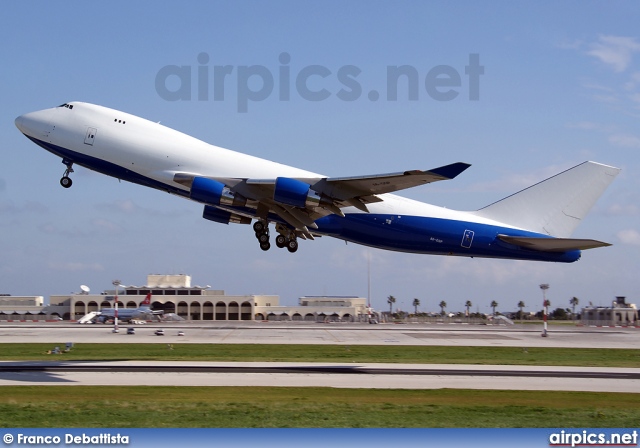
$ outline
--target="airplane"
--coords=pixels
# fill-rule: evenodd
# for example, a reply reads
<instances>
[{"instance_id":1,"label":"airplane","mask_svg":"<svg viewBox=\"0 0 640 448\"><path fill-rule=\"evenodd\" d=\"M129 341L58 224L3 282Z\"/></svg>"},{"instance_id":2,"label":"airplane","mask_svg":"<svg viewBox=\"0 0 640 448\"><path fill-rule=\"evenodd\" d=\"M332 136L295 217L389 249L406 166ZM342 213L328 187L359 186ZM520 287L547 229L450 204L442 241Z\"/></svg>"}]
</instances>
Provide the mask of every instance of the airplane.
<instances>
[{"instance_id":1,"label":"airplane","mask_svg":"<svg viewBox=\"0 0 640 448\"><path fill-rule=\"evenodd\" d=\"M387 250L421 254L563 262L574 262L580 258L582 250L611 245L604 242L588 239L571 239L571 234L619 172L619 168L588 161L476 211L456 211L398 196L394 192L434 182L453 179L471 165L459 162L429 170L409 170L395 173L350 177L330 177L215 146L151 121L120 111L84 102L69 102L59 106L20 115L15 121L17 128L35 144L60 157L66 169L59 183L66 188L71 187L74 164L120 179L183 197L203 204L203 218L222 224L253 224L253 230L262 250L270 250L270 224L274 224L276 246L292 252L298 251L298 239L311 240L321 236L334 237L345 241Z\"/></svg>"},{"instance_id":2,"label":"airplane","mask_svg":"<svg viewBox=\"0 0 640 448\"><path fill-rule=\"evenodd\" d=\"M151 310L151 295L149 292L138 308L118 308L117 313L118 320L128 321L135 319L147 320L151 318L152 315L156 315L163 314L163 311L155 311ZM96 319L98 322L105 323L110 320L115 320L115 308L104 308L99 311Z\"/></svg>"}]
</instances>

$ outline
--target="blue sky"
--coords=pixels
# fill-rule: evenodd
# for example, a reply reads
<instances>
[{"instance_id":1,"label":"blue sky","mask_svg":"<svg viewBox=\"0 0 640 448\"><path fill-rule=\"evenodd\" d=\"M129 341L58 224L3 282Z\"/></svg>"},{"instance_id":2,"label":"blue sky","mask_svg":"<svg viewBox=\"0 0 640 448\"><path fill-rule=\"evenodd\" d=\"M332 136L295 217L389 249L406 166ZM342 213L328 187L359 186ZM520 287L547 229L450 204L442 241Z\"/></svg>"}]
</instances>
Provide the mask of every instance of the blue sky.
<instances>
[{"instance_id":1,"label":"blue sky","mask_svg":"<svg viewBox=\"0 0 640 448\"><path fill-rule=\"evenodd\" d=\"M528 310L537 311L542 300L538 284L549 283L552 306L568 307L572 295L582 303L609 305L615 294L640 302L637 274L640 250L640 146L640 9L635 2L339 2L209 2L175 3L114 1L103 3L16 2L5 6L0 20L2 100L0 132L4 157L0 180L0 293L35 295L67 294L87 283L95 292L109 288L116 277L126 284L143 285L148 273L188 273L195 283L225 290L231 294L278 294L283 304L295 304L301 295L367 295L367 260L370 256L372 305L387 310L386 296L395 295L398 307L409 309L413 298L421 299L421 310L436 311L442 299L450 310L463 310L466 299L474 302L474 310L489 312L492 299L500 304L497 310L515 310L518 301L524 300ZM57 184L64 170L61 160L30 143L14 126L15 116L70 101L86 101L122 110L162 123L213 144L332 176L363 175L411 169L427 169L462 160L473 166L457 179L406 191L408 197L455 209L474 210L588 159L624 169L573 236L610 241L613 247L584 252L582 260L570 265L411 255L370 249L327 238L302 243L296 255L280 250L261 252L249 226L215 224L202 219L200 205L77 167L72 188L66 191ZM155 87L159 71L170 65L190 67L192 100L168 101ZM431 97L424 84L430 69L444 65L461 75L456 98L443 102ZM410 65L419 75L418 99L411 102L401 81L397 102L386 98L386 67ZM261 101L247 101L247 112L239 112L239 98L262 87L255 76L243 89L240 72L259 65L274 77L274 90ZM309 101L297 92L295 78L305 67L317 65L329 70L327 78L311 77L311 90L327 89L329 97L321 101ZM362 93L353 101L341 101L339 71L346 66L356 67ZM485 70L479 77L478 100L470 100L469 76L464 71L474 53ZM214 99L214 66L233 66L224 84L224 100ZM198 73L208 70L209 100L199 101ZM280 82L289 86L289 101L279 99ZM169 90L181 88L177 76L165 80ZM289 84L280 75L284 66L290 73ZM368 99L372 89L379 93L378 101ZM289 63L280 63L282 53L289 54Z\"/></svg>"}]
</instances>

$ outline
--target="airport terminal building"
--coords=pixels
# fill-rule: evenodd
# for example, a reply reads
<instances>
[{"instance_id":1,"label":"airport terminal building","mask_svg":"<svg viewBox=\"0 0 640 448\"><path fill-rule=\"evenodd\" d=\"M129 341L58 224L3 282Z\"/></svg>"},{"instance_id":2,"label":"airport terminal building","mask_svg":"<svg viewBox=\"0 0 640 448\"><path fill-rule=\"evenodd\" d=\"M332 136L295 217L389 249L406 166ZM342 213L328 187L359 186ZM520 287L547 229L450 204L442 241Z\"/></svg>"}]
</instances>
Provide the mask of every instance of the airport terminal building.
<instances>
[{"instance_id":1,"label":"airport terminal building","mask_svg":"<svg viewBox=\"0 0 640 448\"><path fill-rule=\"evenodd\" d=\"M0 295L0 321L41 320L52 320L62 318L62 316L68 309L68 307L64 307L58 310L49 308L44 306L44 296L20 296Z\"/></svg>"},{"instance_id":2,"label":"airport terminal building","mask_svg":"<svg viewBox=\"0 0 640 448\"><path fill-rule=\"evenodd\" d=\"M626 297L618 296L612 303L611 307L587 307L582 310L581 315L581 321L583 325L596 326L625 327L639 326L639 315L635 304L627 303Z\"/></svg>"},{"instance_id":3,"label":"airport terminal building","mask_svg":"<svg viewBox=\"0 0 640 448\"><path fill-rule=\"evenodd\" d=\"M278 295L228 295L222 290L215 290L208 286L192 286L190 276L182 274L172 275L159 275L153 274L147 276L147 283L141 286L129 285L119 285L117 290L108 290L98 294L91 294L87 291L75 294L50 296L50 305L42 306L43 298L28 298L4 297L13 303L4 311L0 306L0 320L51 320L59 317L65 320L76 321L93 312L114 308L117 296L118 308L138 308L147 295L151 293L151 310L162 312L161 316L178 316L183 319L191 321L298 321L320 322L337 321L343 322L367 321L370 310L367 306L367 299L349 296L333 297L307 296L300 298L297 306L280 306ZM29 316L26 313L27 299L31 308Z\"/></svg>"}]
</instances>

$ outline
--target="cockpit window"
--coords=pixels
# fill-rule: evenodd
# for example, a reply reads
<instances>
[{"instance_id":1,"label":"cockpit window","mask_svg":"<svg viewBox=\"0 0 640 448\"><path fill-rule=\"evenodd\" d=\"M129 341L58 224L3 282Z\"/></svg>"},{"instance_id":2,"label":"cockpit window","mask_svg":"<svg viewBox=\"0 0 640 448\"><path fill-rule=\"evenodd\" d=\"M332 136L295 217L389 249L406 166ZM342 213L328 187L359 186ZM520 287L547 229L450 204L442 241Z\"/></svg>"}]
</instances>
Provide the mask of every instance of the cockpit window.
<instances>
[{"instance_id":1,"label":"cockpit window","mask_svg":"<svg viewBox=\"0 0 640 448\"><path fill-rule=\"evenodd\" d=\"M73 109L73 105L67 104L69 103L65 103L57 107L64 107L69 109Z\"/></svg>"}]
</instances>

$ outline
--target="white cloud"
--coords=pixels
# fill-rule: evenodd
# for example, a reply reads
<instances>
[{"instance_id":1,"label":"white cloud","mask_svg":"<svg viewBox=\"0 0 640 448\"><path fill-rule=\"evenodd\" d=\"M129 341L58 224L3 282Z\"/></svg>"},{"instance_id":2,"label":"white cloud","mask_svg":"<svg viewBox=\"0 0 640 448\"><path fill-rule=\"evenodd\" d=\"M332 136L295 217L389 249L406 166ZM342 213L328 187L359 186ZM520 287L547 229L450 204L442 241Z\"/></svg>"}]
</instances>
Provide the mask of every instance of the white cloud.
<instances>
[{"instance_id":1,"label":"white cloud","mask_svg":"<svg viewBox=\"0 0 640 448\"><path fill-rule=\"evenodd\" d=\"M637 86L640 82L640 72L636 71L630 75L629 81L624 84L625 91L626 90L631 91L635 91L637 87Z\"/></svg>"},{"instance_id":2,"label":"white cloud","mask_svg":"<svg viewBox=\"0 0 640 448\"><path fill-rule=\"evenodd\" d=\"M590 80L584 80L581 85L585 88L589 90L593 90L612 93L616 91L610 87L600 84L594 82Z\"/></svg>"},{"instance_id":3,"label":"white cloud","mask_svg":"<svg viewBox=\"0 0 640 448\"><path fill-rule=\"evenodd\" d=\"M4 201L0 201L0 213L8 215L11 214L13 215L25 213L30 213L45 214L49 212L49 210L47 206L39 202L31 201L26 201L25 203L17 205L12 201L6 201L2 200Z\"/></svg>"},{"instance_id":4,"label":"white cloud","mask_svg":"<svg viewBox=\"0 0 640 448\"><path fill-rule=\"evenodd\" d=\"M593 95L592 98L597 101L601 103L608 104L612 105L620 102L620 99L615 95Z\"/></svg>"},{"instance_id":5,"label":"white cloud","mask_svg":"<svg viewBox=\"0 0 640 448\"><path fill-rule=\"evenodd\" d=\"M601 35L598 42L591 44L591 50L587 52L588 55L596 57L602 62L609 66L616 72L622 72L627 69L631 62L632 54L640 51L640 45L635 38L618 36L605 36Z\"/></svg>"},{"instance_id":6,"label":"white cloud","mask_svg":"<svg viewBox=\"0 0 640 448\"><path fill-rule=\"evenodd\" d=\"M102 218L98 218L93 220L92 221L92 225L97 229L101 229L111 233L111 232L116 233L121 231L122 229L120 226L106 219Z\"/></svg>"},{"instance_id":7,"label":"white cloud","mask_svg":"<svg viewBox=\"0 0 640 448\"><path fill-rule=\"evenodd\" d=\"M583 122L571 123L567 124L567 127L573 129L589 130L605 132L611 132L615 131L615 126L602 123L586 121L581 121Z\"/></svg>"},{"instance_id":8,"label":"white cloud","mask_svg":"<svg viewBox=\"0 0 640 448\"><path fill-rule=\"evenodd\" d=\"M464 281L471 281L480 285L505 285L524 278L544 277L550 268L547 264L528 261L513 260L472 259L464 257L440 257L437 268L424 269L424 276L432 280L441 280L447 278L455 281L463 276Z\"/></svg>"},{"instance_id":9,"label":"white cloud","mask_svg":"<svg viewBox=\"0 0 640 448\"><path fill-rule=\"evenodd\" d=\"M119 200L108 203L103 203L95 204L95 208L103 213L120 213L126 215L139 215L160 216L164 217L173 216L182 216L184 211L172 209L165 209L159 210L141 206L130 199L125 200Z\"/></svg>"},{"instance_id":10,"label":"white cloud","mask_svg":"<svg viewBox=\"0 0 640 448\"><path fill-rule=\"evenodd\" d=\"M133 212L137 210L137 206L130 200L125 200L123 201L117 201L116 200L115 205L120 211L130 213L128 212Z\"/></svg>"},{"instance_id":11,"label":"white cloud","mask_svg":"<svg viewBox=\"0 0 640 448\"><path fill-rule=\"evenodd\" d=\"M640 207L637 206L639 205L631 204L624 205L620 204L614 204L608 208L608 213L615 215L622 216L637 216L640 212Z\"/></svg>"},{"instance_id":12,"label":"white cloud","mask_svg":"<svg viewBox=\"0 0 640 448\"><path fill-rule=\"evenodd\" d=\"M636 245L640 246L640 232L634 229L626 229L618 232L617 235L618 238L623 244Z\"/></svg>"},{"instance_id":13,"label":"white cloud","mask_svg":"<svg viewBox=\"0 0 640 448\"><path fill-rule=\"evenodd\" d=\"M619 134L614 134L610 135L608 139L610 143L619 146L629 148L640 148L640 137L634 135L618 133Z\"/></svg>"}]
</instances>

